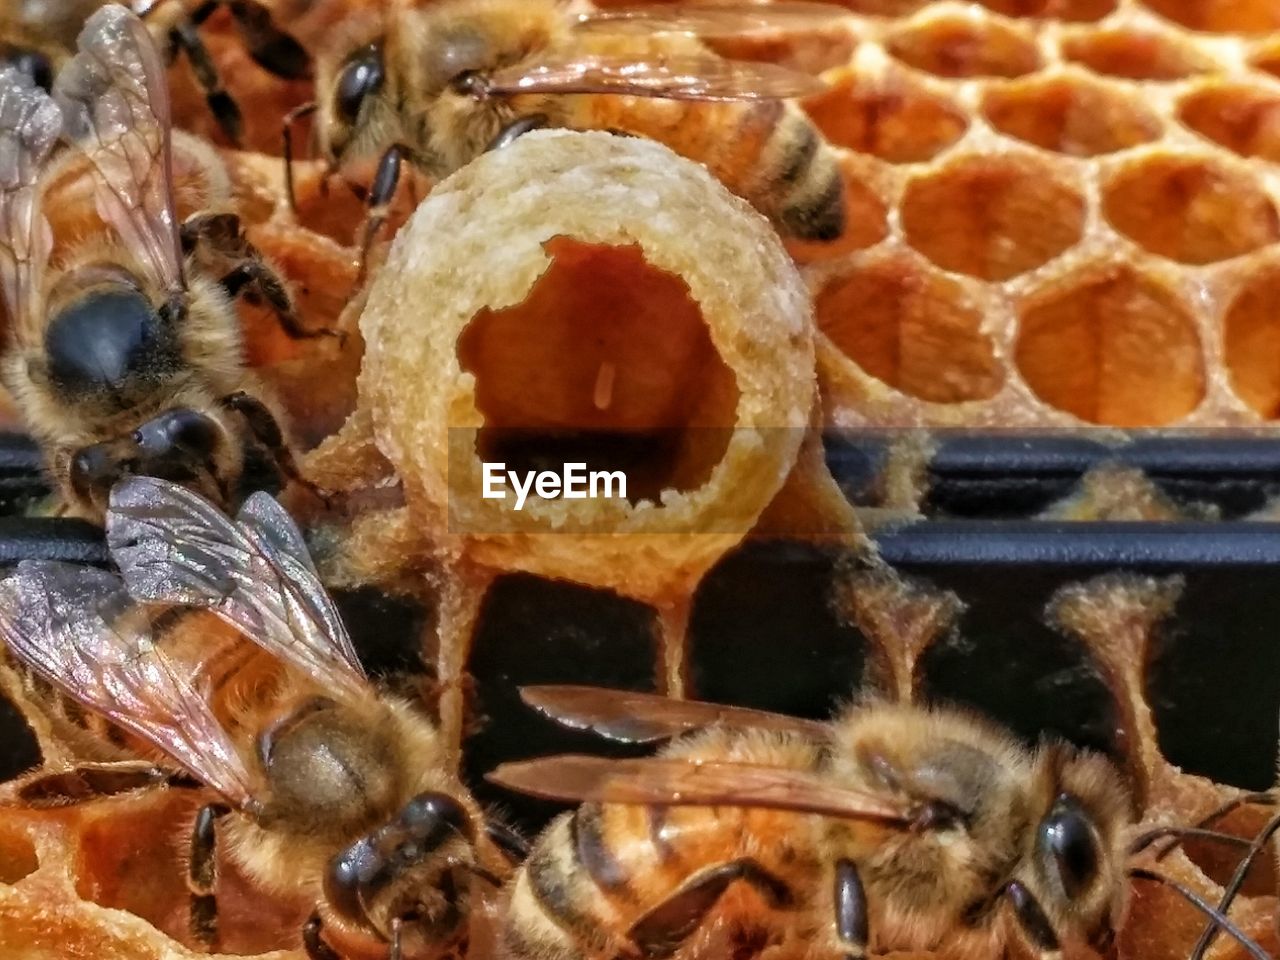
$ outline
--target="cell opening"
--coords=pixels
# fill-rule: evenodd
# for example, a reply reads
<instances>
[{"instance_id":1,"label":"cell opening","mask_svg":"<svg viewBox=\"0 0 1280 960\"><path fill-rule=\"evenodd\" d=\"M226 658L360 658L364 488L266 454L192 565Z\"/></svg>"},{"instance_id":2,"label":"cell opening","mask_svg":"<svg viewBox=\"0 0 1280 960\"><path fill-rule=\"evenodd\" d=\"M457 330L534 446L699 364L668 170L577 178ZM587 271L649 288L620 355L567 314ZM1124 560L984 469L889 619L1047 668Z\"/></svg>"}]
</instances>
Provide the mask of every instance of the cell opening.
<instances>
[{"instance_id":1,"label":"cell opening","mask_svg":"<svg viewBox=\"0 0 1280 960\"><path fill-rule=\"evenodd\" d=\"M1046 80L1032 80L990 90L984 99L983 110L989 122L1001 132L1045 149L1069 155L1086 157L1114 152L1157 139L1163 131L1158 117L1142 107L1131 97L1106 85L1075 78L1055 78Z\"/></svg>"},{"instance_id":2,"label":"cell opening","mask_svg":"<svg viewBox=\"0 0 1280 960\"><path fill-rule=\"evenodd\" d=\"M1224 358L1234 391L1261 416L1269 420L1280 418L1280 316L1275 307L1280 301L1280 265L1274 264L1254 275L1228 308L1224 321Z\"/></svg>"},{"instance_id":3,"label":"cell opening","mask_svg":"<svg viewBox=\"0 0 1280 960\"><path fill-rule=\"evenodd\" d=\"M826 138L834 144L895 163L910 163L927 161L962 137L968 128L968 120L960 109L945 99L931 94L901 77L869 78L846 72L830 89L806 101L804 107Z\"/></svg>"},{"instance_id":4,"label":"cell opening","mask_svg":"<svg viewBox=\"0 0 1280 960\"><path fill-rule=\"evenodd\" d=\"M683 279L649 265L639 246L593 245L561 235L543 244L553 262L519 305L500 309L483 308L468 324L456 343L461 368L474 375L476 404L485 421L476 441L476 455L486 462L503 462L509 470L562 470L564 463L583 462L588 471L624 471L628 499L656 501L663 490L691 491L703 485L724 454L735 419L739 393L734 376L716 350L700 310Z\"/></svg>"},{"instance_id":5,"label":"cell opening","mask_svg":"<svg viewBox=\"0 0 1280 960\"><path fill-rule=\"evenodd\" d=\"M1175 80L1212 69L1212 61L1188 46L1160 33L1127 29L1116 29L1065 37L1061 49L1066 59L1082 64L1100 74L1136 80Z\"/></svg>"},{"instance_id":6,"label":"cell opening","mask_svg":"<svg viewBox=\"0 0 1280 960\"><path fill-rule=\"evenodd\" d=\"M1101 19L1116 10L1118 0L979 0L983 6L1005 16L1042 18L1073 22L1093 22Z\"/></svg>"},{"instance_id":7,"label":"cell opening","mask_svg":"<svg viewBox=\"0 0 1280 960\"><path fill-rule=\"evenodd\" d=\"M1125 166L1103 185L1103 213L1115 228L1151 252L1182 263L1207 264L1243 255L1280 239L1280 217L1259 183L1244 172L1233 171L1210 159L1160 154Z\"/></svg>"},{"instance_id":8,"label":"cell opening","mask_svg":"<svg viewBox=\"0 0 1280 960\"><path fill-rule=\"evenodd\" d=\"M11 885L17 883L37 870L39 866L39 858L33 842L27 834L18 824L11 822L0 822L0 884Z\"/></svg>"},{"instance_id":9,"label":"cell opening","mask_svg":"<svg viewBox=\"0 0 1280 960\"><path fill-rule=\"evenodd\" d=\"M901 208L902 223L909 243L939 266L988 280L1005 280L1043 265L1076 244L1082 236L1086 203L1076 191L1059 180L1050 164L1027 157L981 156L953 162L939 172L912 181L907 188Z\"/></svg>"},{"instance_id":10,"label":"cell opening","mask_svg":"<svg viewBox=\"0 0 1280 960\"><path fill-rule=\"evenodd\" d=\"M1271 0L1161 0L1141 0L1147 8L1175 23L1193 30L1217 33L1265 34L1280 29L1280 8Z\"/></svg>"},{"instance_id":11,"label":"cell opening","mask_svg":"<svg viewBox=\"0 0 1280 960\"><path fill-rule=\"evenodd\" d=\"M1040 67L1040 57L1034 42L1022 32L1003 24L975 20L968 17L948 16L902 29L890 36L886 45L888 52L902 62L934 75L951 78L991 76L1000 77L1017 77L1033 72Z\"/></svg>"},{"instance_id":12,"label":"cell opening","mask_svg":"<svg viewBox=\"0 0 1280 960\"><path fill-rule=\"evenodd\" d=\"M1193 318L1174 294L1126 267L1103 266L1070 279L1031 298L1020 311L1014 362L1030 388L1045 402L1088 422L1124 427L1158 426L1178 421L1197 407L1205 395L1204 359Z\"/></svg>"},{"instance_id":13,"label":"cell opening","mask_svg":"<svg viewBox=\"0 0 1280 960\"><path fill-rule=\"evenodd\" d=\"M1004 377L991 340L982 330L983 313L979 308L967 304L963 288L956 281L923 271L908 258L901 257L857 269L827 285L816 298L815 313L819 327L841 351L871 375L902 392L930 402L951 403L990 398L1000 390Z\"/></svg>"},{"instance_id":14,"label":"cell opening","mask_svg":"<svg viewBox=\"0 0 1280 960\"><path fill-rule=\"evenodd\" d=\"M1280 96L1269 94L1253 86L1241 84L1221 84L1192 92L1182 99L1178 107L1178 115L1182 123L1203 136L1243 156L1257 156L1272 161L1280 161Z\"/></svg>"}]
</instances>

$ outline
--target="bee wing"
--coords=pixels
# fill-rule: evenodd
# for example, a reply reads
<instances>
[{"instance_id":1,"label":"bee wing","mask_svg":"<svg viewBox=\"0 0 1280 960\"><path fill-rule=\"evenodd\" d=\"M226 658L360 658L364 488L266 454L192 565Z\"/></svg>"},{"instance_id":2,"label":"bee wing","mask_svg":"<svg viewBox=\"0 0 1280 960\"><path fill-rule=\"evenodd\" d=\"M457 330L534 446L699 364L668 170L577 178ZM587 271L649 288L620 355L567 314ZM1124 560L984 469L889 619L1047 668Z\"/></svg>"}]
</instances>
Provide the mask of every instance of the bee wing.
<instances>
[{"instance_id":1,"label":"bee wing","mask_svg":"<svg viewBox=\"0 0 1280 960\"><path fill-rule=\"evenodd\" d=\"M827 88L820 78L774 64L723 59L709 53L655 58L569 54L559 59L552 55L496 71L487 78L485 90L489 95L506 96L526 93L611 94L673 99L719 101L785 99L810 96Z\"/></svg>"},{"instance_id":2,"label":"bee wing","mask_svg":"<svg viewBox=\"0 0 1280 960\"><path fill-rule=\"evenodd\" d=\"M173 205L170 104L164 67L147 28L140 19L124 6L108 3L89 18L78 38L79 53L58 73L53 95L63 112L66 133L92 163L97 209L137 259L169 290L182 285L182 261Z\"/></svg>"},{"instance_id":3,"label":"bee wing","mask_svg":"<svg viewBox=\"0 0 1280 960\"><path fill-rule=\"evenodd\" d=\"M10 331L20 326L30 328L32 299L39 295L42 272L52 244L51 230L40 208L39 176L44 163L57 141L62 128L62 115L54 101L21 71L10 68L0 71L0 288L3 292Z\"/></svg>"},{"instance_id":4,"label":"bee wing","mask_svg":"<svg viewBox=\"0 0 1280 960\"><path fill-rule=\"evenodd\" d=\"M738 728L751 728L799 733L816 739L825 738L828 728L822 723L763 711L696 701L677 700L653 694L585 686L548 685L523 687L520 692L524 701L540 713L570 728L591 731L611 740L627 743L651 743L717 724Z\"/></svg>"},{"instance_id":5,"label":"bee wing","mask_svg":"<svg viewBox=\"0 0 1280 960\"><path fill-rule=\"evenodd\" d=\"M65 694L158 747L203 782L241 808L253 803L253 780L211 708L174 663L152 643L150 623L143 611L135 605L117 576L92 568L50 561L25 561L0 586L0 636L13 655Z\"/></svg>"},{"instance_id":6,"label":"bee wing","mask_svg":"<svg viewBox=\"0 0 1280 960\"><path fill-rule=\"evenodd\" d=\"M725 37L771 30L804 30L824 27L847 19L849 11L830 4L805 2L781 2L765 3L740 0L726 0L726 2L691 2L671 4L645 3L623 7L591 11L580 15L574 24L575 30L583 32L619 34L681 34L708 37Z\"/></svg>"},{"instance_id":7,"label":"bee wing","mask_svg":"<svg viewBox=\"0 0 1280 960\"><path fill-rule=\"evenodd\" d=\"M551 800L673 806L734 806L776 809L848 819L866 819L905 823L912 818L907 804L872 792L838 786L811 772L766 765L667 758L618 759L579 755L562 755L500 765L486 779L509 789Z\"/></svg>"},{"instance_id":8,"label":"bee wing","mask_svg":"<svg viewBox=\"0 0 1280 960\"><path fill-rule=\"evenodd\" d=\"M107 519L108 544L131 594L141 600L208 608L260 646L341 695L360 696L369 684L335 605L321 583L301 534L283 507L262 491L250 497L233 523L207 500L181 486L141 475L121 482L113 489Z\"/></svg>"}]
</instances>

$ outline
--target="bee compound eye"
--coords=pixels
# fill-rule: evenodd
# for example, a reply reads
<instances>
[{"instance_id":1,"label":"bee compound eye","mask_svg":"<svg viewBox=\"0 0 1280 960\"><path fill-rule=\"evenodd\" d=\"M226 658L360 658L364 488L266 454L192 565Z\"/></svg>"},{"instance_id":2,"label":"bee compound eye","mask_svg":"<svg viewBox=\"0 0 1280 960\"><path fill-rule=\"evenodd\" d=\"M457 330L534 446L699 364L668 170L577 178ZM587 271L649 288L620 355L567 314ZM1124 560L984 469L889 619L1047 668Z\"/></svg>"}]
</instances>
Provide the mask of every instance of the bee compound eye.
<instances>
[{"instance_id":1,"label":"bee compound eye","mask_svg":"<svg viewBox=\"0 0 1280 960\"><path fill-rule=\"evenodd\" d=\"M331 859L324 881L325 894L330 903L338 912L351 919L358 921L363 920L362 893L367 889L380 886L388 872L388 865L385 858L376 848L370 837L360 839Z\"/></svg>"},{"instance_id":2,"label":"bee compound eye","mask_svg":"<svg viewBox=\"0 0 1280 960\"><path fill-rule=\"evenodd\" d=\"M468 839L474 838L474 829L468 813L456 799L444 793L424 793L416 796L406 804L400 815L400 822L411 834L431 846L437 845L454 833Z\"/></svg>"},{"instance_id":3,"label":"bee compound eye","mask_svg":"<svg viewBox=\"0 0 1280 960\"><path fill-rule=\"evenodd\" d=\"M1087 889L1098 873L1100 856L1096 834L1087 816L1073 800L1066 798L1059 801L1041 825L1040 843L1068 898L1075 898Z\"/></svg>"},{"instance_id":4,"label":"bee compound eye","mask_svg":"<svg viewBox=\"0 0 1280 960\"><path fill-rule=\"evenodd\" d=\"M349 123L354 123L366 98L379 90L384 82L384 72L381 49L376 45L372 45L359 53L345 65L339 77L336 91L335 106L339 117Z\"/></svg>"},{"instance_id":5,"label":"bee compound eye","mask_svg":"<svg viewBox=\"0 0 1280 960\"><path fill-rule=\"evenodd\" d=\"M219 443L220 432L218 427L210 417L187 408L176 408L165 412L141 424L134 433L134 439L144 453L153 457L164 457L179 451L197 456L206 457L213 453Z\"/></svg>"}]
</instances>

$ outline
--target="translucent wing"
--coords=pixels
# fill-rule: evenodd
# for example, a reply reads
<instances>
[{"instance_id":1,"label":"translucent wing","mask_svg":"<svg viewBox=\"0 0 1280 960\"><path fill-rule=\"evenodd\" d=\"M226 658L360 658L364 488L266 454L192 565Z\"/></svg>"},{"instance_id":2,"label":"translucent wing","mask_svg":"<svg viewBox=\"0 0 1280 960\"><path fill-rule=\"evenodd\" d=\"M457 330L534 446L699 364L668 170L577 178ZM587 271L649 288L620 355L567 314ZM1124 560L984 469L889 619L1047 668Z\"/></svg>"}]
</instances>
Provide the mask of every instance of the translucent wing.
<instances>
[{"instance_id":1,"label":"translucent wing","mask_svg":"<svg viewBox=\"0 0 1280 960\"><path fill-rule=\"evenodd\" d=\"M485 93L502 96L525 93L612 94L677 99L717 101L783 99L809 96L827 88L818 77L773 64L722 59L711 54L680 55L646 60L636 57L609 57L586 54L571 54L559 59L548 57L496 71L485 80Z\"/></svg>"},{"instance_id":2,"label":"translucent wing","mask_svg":"<svg viewBox=\"0 0 1280 960\"><path fill-rule=\"evenodd\" d=\"M650 3L588 12L580 15L575 24L576 31L617 34L653 34L672 33L710 37L725 37L771 30L803 30L820 28L847 20L849 11L830 4L801 2L754 3L735 0L735 2L694 2L670 4Z\"/></svg>"},{"instance_id":3,"label":"translucent wing","mask_svg":"<svg viewBox=\"0 0 1280 960\"><path fill-rule=\"evenodd\" d=\"M155 745L201 781L241 808L253 805L253 780L207 702L152 641L149 620L130 598L118 577L97 569L46 561L26 561L19 565L16 573L0 583L0 636L13 655L69 697Z\"/></svg>"},{"instance_id":4,"label":"translucent wing","mask_svg":"<svg viewBox=\"0 0 1280 960\"><path fill-rule=\"evenodd\" d=\"M252 495L233 523L208 501L178 485L150 477L132 477L114 487L107 516L108 543L131 594L141 600L208 608L263 648L306 673L335 694L359 697L369 685L336 607L320 581L300 532L284 509L265 492Z\"/></svg>"},{"instance_id":5,"label":"translucent wing","mask_svg":"<svg viewBox=\"0 0 1280 960\"><path fill-rule=\"evenodd\" d=\"M864 819L906 823L912 819L907 804L869 792L840 787L813 773L764 765L668 758L617 759L578 755L563 755L501 765L486 778L508 789L548 799L573 802L587 801L650 805L731 806L777 809L849 819Z\"/></svg>"},{"instance_id":6,"label":"translucent wing","mask_svg":"<svg viewBox=\"0 0 1280 960\"><path fill-rule=\"evenodd\" d=\"M173 197L170 143L170 106L164 67L145 24L125 7L109 3L89 18L78 39L79 52L58 74L53 94L63 113L66 133L92 163L98 211L135 256L167 288L176 289L183 281Z\"/></svg>"},{"instance_id":7,"label":"translucent wing","mask_svg":"<svg viewBox=\"0 0 1280 960\"><path fill-rule=\"evenodd\" d=\"M0 282L9 324L32 329L32 298L38 296L44 264L52 244L50 228L40 209L38 181L42 166L59 138L62 122L61 113L52 99L22 72L11 68L0 71Z\"/></svg>"},{"instance_id":8,"label":"translucent wing","mask_svg":"<svg viewBox=\"0 0 1280 960\"><path fill-rule=\"evenodd\" d=\"M796 733L816 739L825 739L828 727L821 723L768 712L696 701L683 701L652 694L583 686L546 686L522 687L521 695L525 702L542 714L570 728L592 731L608 739L628 743L648 743L666 739L717 724L738 728L751 728Z\"/></svg>"}]
</instances>

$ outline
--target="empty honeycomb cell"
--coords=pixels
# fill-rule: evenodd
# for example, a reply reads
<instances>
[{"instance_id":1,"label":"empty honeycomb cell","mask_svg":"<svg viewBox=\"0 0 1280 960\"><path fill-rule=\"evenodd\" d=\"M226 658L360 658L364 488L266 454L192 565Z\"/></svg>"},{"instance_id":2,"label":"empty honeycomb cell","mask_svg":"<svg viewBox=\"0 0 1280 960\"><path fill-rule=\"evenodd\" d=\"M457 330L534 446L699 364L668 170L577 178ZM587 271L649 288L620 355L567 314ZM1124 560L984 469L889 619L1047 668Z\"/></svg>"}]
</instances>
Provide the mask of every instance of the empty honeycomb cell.
<instances>
[{"instance_id":1,"label":"empty honeycomb cell","mask_svg":"<svg viewBox=\"0 0 1280 960\"><path fill-rule=\"evenodd\" d=\"M796 262L802 264L832 259L875 244L884 239L888 232L887 209L885 204L873 189L864 182L855 166L854 158L845 158L842 162L842 177L844 185L844 230L838 238L830 242L805 241L789 238L785 241L787 249Z\"/></svg>"},{"instance_id":2,"label":"empty honeycomb cell","mask_svg":"<svg viewBox=\"0 0 1280 960\"><path fill-rule=\"evenodd\" d=\"M927 272L908 256L899 256L860 267L827 285L816 298L815 313L820 329L847 355L869 374L907 394L932 402L949 403L987 398L997 393L1004 379L990 339L981 329L983 314L977 306L968 303L963 287L955 280Z\"/></svg>"},{"instance_id":3,"label":"empty honeycomb cell","mask_svg":"<svg viewBox=\"0 0 1280 960\"><path fill-rule=\"evenodd\" d=\"M939 171L913 180L908 186L901 207L902 224L911 245L944 268L990 280L1004 280L1042 265L1080 241L1086 212L1083 198L1056 175L1053 164L1025 155L971 156L951 163Z\"/></svg>"},{"instance_id":4,"label":"empty honeycomb cell","mask_svg":"<svg viewBox=\"0 0 1280 960\"><path fill-rule=\"evenodd\" d=\"M1066 21L1093 22L1101 19L1116 9L1118 0L978 0L987 8L1001 14L1012 17L1034 17Z\"/></svg>"},{"instance_id":5,"label":"empty honeycomb cell","mask_svg":"<svg viewBox=\"0 0 1280 960\"><path fill-rule=\"evenodd\" d=\"M1107 85L1078 78L1059 77L1047 79L1030 79L990 90L984 98L983 110L990 123L1001 132L1052 151L1078 156L1090 156L1113 152L1157 139L1163 130L1158 117L1130 96Z\"/></svg>"},{"instance_id":6,"label":"empty honeycomb cell","mask_svg":"<svg viewBox=\"0 0 1280 960\"><path fill-rule=\"evenodd\" d=\"M777 63L790 68L816 74L849 64L858 42L853 34L842 24L807 30L783 30L753 33L724 38L707 38L707 45L720 54L731 59Z\"/></svg>"},{"instance_id":7,"label":"empty honeycomb cell","mask_svg":"<svg viewBox=\"0 0 1280 960\"><path fill-rule=\"evenodd\" d=\"M1229 307L1225 317L1223 334L1225 360L1235 392L1260 415L1268 419L1280 418L1280 309L1280 265L1273 265L1256 273Z\"/></svg>"},{"instance_id":8,"label":"empty honeycomb cell","mask_svg":"<svg viewBox=\"0 0 1280 960\"><path fill-rule=\"evenodd\" d=\"M1216 84L1187 94L1180 102L1178 112L1180 120L1193 130L1241 155L1256 156L1273 161L1280 161L1280 95L1268 93L1253 86L1241 84Z\"/></svg>"},{"instance_id":9,"label":"empty honeycomb cell","mask_svg":"<svg viewBox=\"0 0 1280 960\"><path fill-rule=\"evenodd\" d=\"M1150 251L1183 263L1199 264L1212 263L1247 253L1280 239L1280 225L1274 205L1251 175L1231 170L1213 159L1165 154L1147 157L1123 167L1103 185L1103 213L1114 227Z\"/></svg>"},{"instance_id":10,"label":"empty honeycomb cell","mask_svg":"<svg viewBox=\"0 0 1280 960\"><path fill-rule=\"evenodd\" d=\"M1126 266L1099 263L1030 297L1020 310L1015 362L1026 382L1043 401L1088 422L1125 427L1158 426L1175 422L1194 410L1205 394L1204 360L1193 317L1173 293Z\"/></svg>"},{"instance_id":11,"label":"empty honeycomb cell","mask_svg":"<svg viewBox=\"0 0 1280 960\"><path fill-rule=\"evenodd\" d=\"M20 824L14 823L11 818L0 818L0 884L15 884L35 871L39 865L39 859L33 843Z\"/></svg>"},{"instance_id":12,"label":"empty honeycomb cell","mask_svg":"<svg viewBox=\"0 0 1280 960\"><path fill-rule=\"evenodd\" d=\"M960 16L947 16L908 26L891 34L886 43L887 50L900 61L935 75L952 78L986 76L1018 77L1032 72L1040 67L1040 57L1034 41L1021 30L1001 23Z\"/></svg>"},{"instance_id":13,"label":"empty honeycomb cell","mask_svg":"<svg viewBox=\"0 0 1280 960\"><path fill-rule=\"evenodd\" d=\"M1212 61L1205 55L1179 40L1165 34L1133 29L1117 29L1082 33L1066 37L1062 40L1061 49L1065 59L1083 64L1099 74L1141 80L1174 80L1212 69Z\"/></svg>"},{"instance_id":14,"label":"empty honeycomb cell","mask_svg":"<svg viewBox=\"0 0 1280 960\"><path fill-rule=\"evenodd\" d=\"M1146 7L1174 22L1191 29L1217 33L1235 33L1256 34L1280 30L1280 5L1273 0L1141 0Z\"/></svg>"},{"instance_id":15,"label":"empty honeycomb cell","mask_svg":"<svg viewBox=\"0 0 1280 960\"><path fill-rule=\"evenodd\" d=\"M943 97L936 96L899 74L871 77L845 70L833 83L830 89L806 101L804 107L826 138L834 144L896 163L925 162L961 138L969 126L967 117L959 107Z\"/></svg>"}]
</instances>

